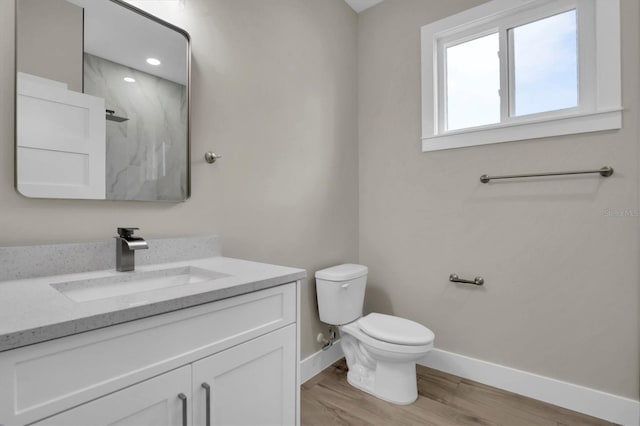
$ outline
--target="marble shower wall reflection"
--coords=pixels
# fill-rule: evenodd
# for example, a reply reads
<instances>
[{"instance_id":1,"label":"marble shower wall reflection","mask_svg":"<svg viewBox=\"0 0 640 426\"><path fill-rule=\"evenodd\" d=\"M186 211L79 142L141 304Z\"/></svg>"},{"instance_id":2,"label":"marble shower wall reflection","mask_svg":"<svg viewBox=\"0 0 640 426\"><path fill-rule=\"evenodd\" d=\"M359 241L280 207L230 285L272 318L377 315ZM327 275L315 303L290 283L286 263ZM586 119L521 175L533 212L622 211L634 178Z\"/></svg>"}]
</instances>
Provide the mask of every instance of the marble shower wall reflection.
<instances>
[{"instance_id":1,"label":"marble shower wall reflection","mask_svg":"<svg viewBox=\"0 0 640 426\"><path fill-rule=\"evenodd\" d=\"M106 109L115 111L115 116L129 118L124 122L106 121L106 198L113 200L162 200L173 201L187 199L187 162L185 144L187 137L187 92L185 86L156 76L133 69L90 54L84 53L84 93L105 98ZM132 77L136 82L130 83L124 81L124 77Z\"/></svg>"}]
</instances>

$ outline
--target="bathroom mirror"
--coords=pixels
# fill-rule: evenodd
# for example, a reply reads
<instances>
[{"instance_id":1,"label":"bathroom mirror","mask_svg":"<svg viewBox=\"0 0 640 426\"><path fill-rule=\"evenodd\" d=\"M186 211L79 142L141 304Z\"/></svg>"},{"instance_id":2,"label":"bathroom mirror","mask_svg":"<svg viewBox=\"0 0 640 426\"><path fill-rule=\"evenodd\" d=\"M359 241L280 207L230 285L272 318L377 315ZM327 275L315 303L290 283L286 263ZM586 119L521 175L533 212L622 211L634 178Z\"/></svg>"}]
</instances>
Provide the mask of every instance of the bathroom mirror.
<instances>
[{"instance_id":1,"label":"bathroom mirror","mask_svg":"<svg viewBox=\"0 0 640 426\"><path fill-rule=\"evenodd\" d=\"M26 197L47 198L163 201L185 201L190 195L189 138L189 103L190 51L189 37L186 32L119 0L16 0L16 189Z\"/></svg>"}]
</instances>

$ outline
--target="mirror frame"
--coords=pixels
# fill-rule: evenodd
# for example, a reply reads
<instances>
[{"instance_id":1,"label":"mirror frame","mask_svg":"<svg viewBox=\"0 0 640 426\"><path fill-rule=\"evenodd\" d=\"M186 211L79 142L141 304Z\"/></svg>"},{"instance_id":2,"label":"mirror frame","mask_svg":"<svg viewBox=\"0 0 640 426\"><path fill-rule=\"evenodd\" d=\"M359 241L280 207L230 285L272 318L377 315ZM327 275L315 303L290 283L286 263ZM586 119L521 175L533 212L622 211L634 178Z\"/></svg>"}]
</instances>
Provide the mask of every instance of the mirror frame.
<instances>
[{"instance_id":1,"label":"mirror frame","mask_svg":"<svg viewBox=\"0 0 640 426\"><path fill-rule=\"evenodd\" d=\"M14 0L14 7L14 122L14 187L16 192L21 196L28 199L39 200L66 200L89 201L133 202L154 203L182 203L188 201L191 197L191 86L192 82L191 69L191 36L187 31L156 16L122 0L105 0L127 9L132 12L166 27L180 34L185 37L187 45L186 51L187 81L187 105L186 166L186 192L184 200L139 200L87 199L34 197L24 196L18 189L18 174L17 167L18 157L17 110L18 90L17 86L18 68L18 4L21 0Z\"/></svg>"}]
</instances>

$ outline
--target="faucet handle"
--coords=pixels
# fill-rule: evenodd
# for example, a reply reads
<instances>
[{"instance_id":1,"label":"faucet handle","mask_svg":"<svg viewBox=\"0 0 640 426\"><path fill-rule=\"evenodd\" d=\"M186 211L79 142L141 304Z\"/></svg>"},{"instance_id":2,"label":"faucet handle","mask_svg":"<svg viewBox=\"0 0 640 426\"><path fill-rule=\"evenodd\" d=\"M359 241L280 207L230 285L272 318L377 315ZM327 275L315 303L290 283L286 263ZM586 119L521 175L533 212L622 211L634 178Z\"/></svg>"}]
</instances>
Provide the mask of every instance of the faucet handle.
<instances>
[{"instance_id":1,"label":"faucet handle","mask_svg":"<svg viewBox=\"0 0 640 426\"><path fill-rule=\"evenodd\" d=\"M129 228L118 227L117 230L119 236L123 238L129 238L133 236L134 231L139 230L139 228L135 227L127 227Z\"/></svg>"}]
</instances>

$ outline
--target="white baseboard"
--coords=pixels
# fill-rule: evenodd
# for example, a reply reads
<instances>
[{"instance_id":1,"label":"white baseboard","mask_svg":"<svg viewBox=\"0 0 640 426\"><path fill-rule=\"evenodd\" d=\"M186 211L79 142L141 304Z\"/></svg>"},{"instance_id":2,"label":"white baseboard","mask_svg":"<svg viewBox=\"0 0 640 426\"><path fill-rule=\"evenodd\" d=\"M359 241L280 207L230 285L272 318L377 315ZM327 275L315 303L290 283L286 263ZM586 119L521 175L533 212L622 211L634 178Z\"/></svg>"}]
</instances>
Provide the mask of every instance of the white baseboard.
<instances>
[{"instance_id":1,"label":"white baseboard","mask_svg":"<svg viewBox=\"0 0 640 426\"><path fill-rule=\"evenodd\" d=\"M304 383L315 376L340 359L344 356L340 343L340 339L337 339L331 347L326 350L319 351L311 355L300 362L300 374L301 378L300 383Z\"/></svg>"},{"instance_id":2,"label":"white baseboard","mask_svg":"<svg viewBox=\"0 0 640 426\"><path fill-rule=\"evenodd\" d=\"M627 398L515 369L434 348L419 364L464 378L468 379L582 413L624 425L638 425L640 420L640 402Z\"/></svg>"}]
</instances>

